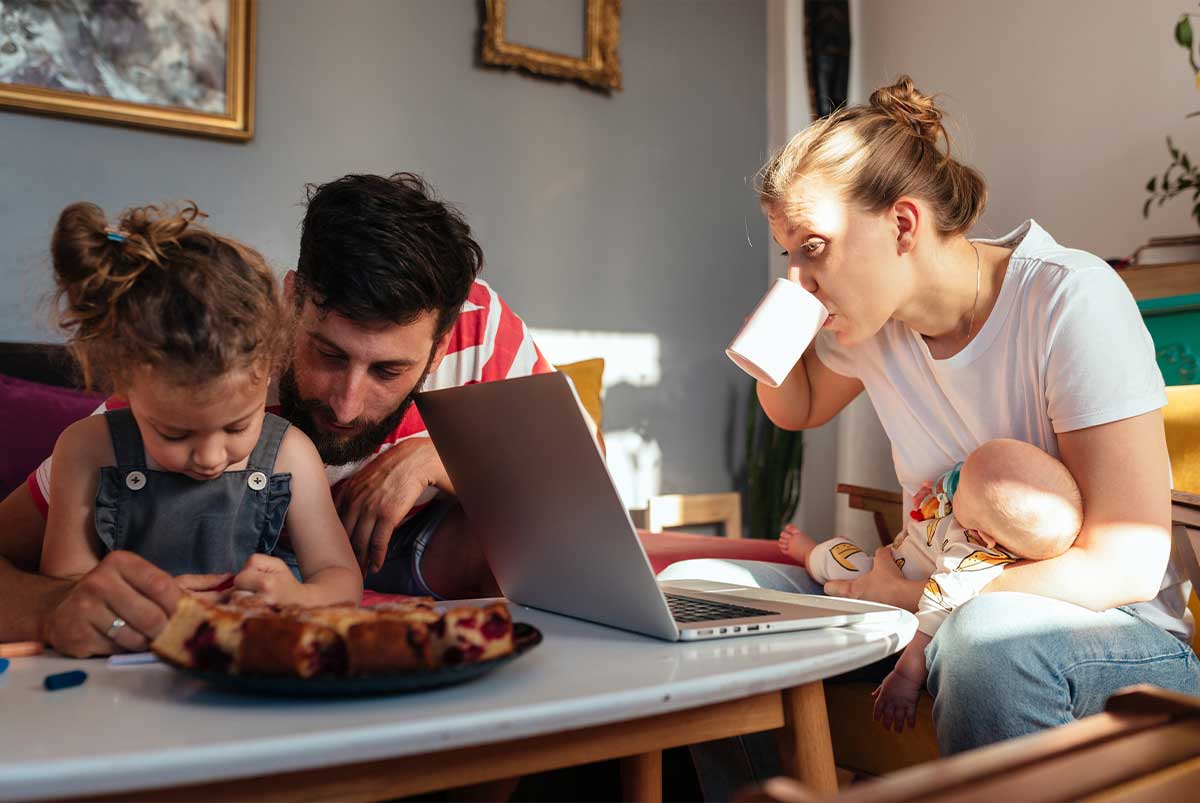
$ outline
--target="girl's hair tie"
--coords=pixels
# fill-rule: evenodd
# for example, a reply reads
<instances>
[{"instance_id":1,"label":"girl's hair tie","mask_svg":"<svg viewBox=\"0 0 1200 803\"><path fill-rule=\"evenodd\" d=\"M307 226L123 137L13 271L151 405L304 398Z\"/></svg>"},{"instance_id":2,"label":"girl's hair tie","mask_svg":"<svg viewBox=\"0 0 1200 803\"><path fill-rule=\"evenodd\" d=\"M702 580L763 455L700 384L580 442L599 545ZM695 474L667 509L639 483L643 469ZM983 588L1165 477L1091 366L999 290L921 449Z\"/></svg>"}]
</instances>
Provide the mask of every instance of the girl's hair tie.
<instances>
[{"instance_id":1,"label":"girl's hair tie","mask_svg":"<svg viewBox=\"0 0 1200 803\"><path fill-rule=\"evenodd\" d=\"M105 234L107 239L114 242L121 243L125 241L126 235L118 230L106 229Z\"/></svg>"}]
</instances>

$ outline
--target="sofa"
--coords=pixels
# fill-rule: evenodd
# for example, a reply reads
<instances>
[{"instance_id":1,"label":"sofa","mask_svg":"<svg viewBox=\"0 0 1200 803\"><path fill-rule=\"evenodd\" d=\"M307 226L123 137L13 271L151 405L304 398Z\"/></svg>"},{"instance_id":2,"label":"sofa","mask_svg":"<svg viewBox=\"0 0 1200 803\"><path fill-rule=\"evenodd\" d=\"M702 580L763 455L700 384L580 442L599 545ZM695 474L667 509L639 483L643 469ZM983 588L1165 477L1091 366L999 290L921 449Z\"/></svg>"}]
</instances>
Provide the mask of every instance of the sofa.
<instances>
[{"instance_id":1,"label":"sofa","mask_svg":"<svg viewBox=\"0 0 1200 803\"><path fill-rule=\"evenodd\" d=\"M93 412L103 397L79 389L79 373L67 350L62 345L12 342L0 342L0 441L5 447L4 459L0 463L0 493L5 497L26 480L28 476L52 451L59 433L74 421Z\"/></svg>"}]
</instances>

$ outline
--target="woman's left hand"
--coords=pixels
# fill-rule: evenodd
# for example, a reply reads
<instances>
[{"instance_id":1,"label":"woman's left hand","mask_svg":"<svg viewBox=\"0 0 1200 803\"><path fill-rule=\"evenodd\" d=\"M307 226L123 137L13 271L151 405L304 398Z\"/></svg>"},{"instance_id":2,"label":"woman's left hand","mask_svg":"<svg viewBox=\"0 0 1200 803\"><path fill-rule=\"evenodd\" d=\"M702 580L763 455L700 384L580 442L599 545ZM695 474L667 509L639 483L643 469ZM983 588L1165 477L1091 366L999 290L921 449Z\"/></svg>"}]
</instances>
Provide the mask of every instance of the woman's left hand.
<instances>
[{"instance_id":1,"label":"woman's left hand","mask_svg":"<svg viewBox=\"0 0 1200 803\"><path fill-rule=\"evenodd\" d=\"M883 546L876 550L873 567L870 571L852 580L832 580L823 585L826 595L886 603L914 612L924 587L924 581L905 579L896 563L891 547Z\"/></svg>"},{"instance_id":2,"label":"woman's left hand","mask_svg":"<svg viewBox=\"0 0 1200 803\"><path fill-rule=\"evenodd\" d=\"M281 559L259 553L250 556L245 565L233 579L233 588L237 591L255 592L267 604L286 604L299 593L302 587L287 565Z\"/></svg>"}]
</instances>

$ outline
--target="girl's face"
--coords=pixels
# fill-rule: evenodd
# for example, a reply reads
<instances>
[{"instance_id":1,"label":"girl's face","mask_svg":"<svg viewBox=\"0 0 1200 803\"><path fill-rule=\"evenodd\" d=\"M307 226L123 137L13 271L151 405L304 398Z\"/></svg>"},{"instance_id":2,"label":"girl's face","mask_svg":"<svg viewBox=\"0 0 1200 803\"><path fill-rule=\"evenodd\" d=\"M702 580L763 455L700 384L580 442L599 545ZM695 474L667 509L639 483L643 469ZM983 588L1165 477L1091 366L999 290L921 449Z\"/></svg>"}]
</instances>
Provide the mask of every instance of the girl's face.
<instances>
[{"instance_id":1,"label":"girl's face","mask_svg":"<svg viewBox=\"0 0 1200 803\"><path fill-rule=\"evenodd\" d=\"M908 290L906 277L900 262L897 244L898 227L890 222L888 214L863 212L844 200L830 185L819 179L807 178L793 186L785 214L784 204L776 203L766 210L773 236L788 258L789 276L818 298L831 314L824 327L832 330L843 345L860 342L874 335L899 308Z\"/></svg>"},{"instance_id":2,"label":"girl's face","mask_svg":"<svg viewBox=\"0 0 1200 803\"><path fill-rule=\"evenodd\" d=\"M181 386L154 375L150 369L144 368L136 372L125 393L142 436L148 459L162 470L184 474L196 480L211 480L230 469L240 470L256 444L262 429L268 381L265 370L258 376L248 371L237 371L201 386Z\"/></svg>"}]
</instances>

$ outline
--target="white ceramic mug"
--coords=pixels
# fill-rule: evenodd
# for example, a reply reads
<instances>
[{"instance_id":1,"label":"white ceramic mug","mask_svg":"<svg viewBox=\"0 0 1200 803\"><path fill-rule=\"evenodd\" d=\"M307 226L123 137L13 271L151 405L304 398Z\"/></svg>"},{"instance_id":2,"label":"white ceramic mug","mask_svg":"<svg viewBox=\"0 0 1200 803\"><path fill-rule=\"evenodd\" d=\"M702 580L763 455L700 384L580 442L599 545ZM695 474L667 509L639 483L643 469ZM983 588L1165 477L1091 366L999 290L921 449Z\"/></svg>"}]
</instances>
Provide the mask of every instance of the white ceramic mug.
<instances>
[{"instance_id":1,"label":"white ceramic mug","mask_svg":"<svg viewBox=\"0 0 1200 803\"><path fill-rule=\"evenodd\" d=\"M796 282L785 278L777 278L726 349L726 353L733 362L757 380L772 387L778 387L786 378L810 344L828 317L828 312L820 301Z\"/></svg>"}]
</instances>

